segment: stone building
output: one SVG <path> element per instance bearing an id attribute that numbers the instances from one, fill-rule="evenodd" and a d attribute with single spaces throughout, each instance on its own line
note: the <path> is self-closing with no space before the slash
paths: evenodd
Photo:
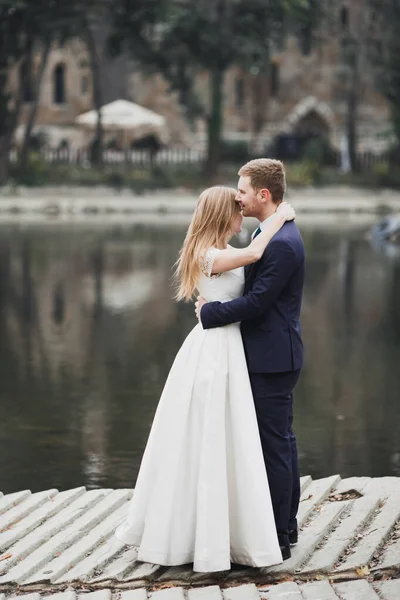
<path id="1" fill-rule="evenodd" d="M 258 150 L 266 148 L 278 137 L 292 139 L 314 135 L 325 135 L 334 146 L 340 147 L 345 131 L 348 108 L 348 90 L 355 87 L 360 100 L 358 111 L 359 150 L 379 151 L 387 142 L 383 132 L 390 130 L 390 117 L 387 102 L 376 90 L 371 69 L 366 66 L 364 51 L 367 32 L 362 0 L 347 1 L 337 4 L 331 12 L 329 21 L 318 33 L 316 43 L 309 48 L 309 39 L 289 39 L 283 51 L 273 54 L 267 76 L 252 69 L 248 73 L 235 67 L 229 70 L 224 80 L 224 139 L 246 142 Z M 57 47 L 52 50 L 44 78 L 36 129 L 46 128 L 50 132 L 52 145 L 58 145 L 62 139 L 68 139 L 75 144 L 88 144 L 88 136 L 74 126 L 74 120 L 78 114 L 92 108 L 91 79 L 87 53 L 84 44 L 76 40 L 63 47 Z M 203 118 L 189 125 L 177 93 L 170 93 L 168 84 L 161 75 L 149 76 L 143 75 L 130 60 L 123 57 L 116 63 L 103 57 L 101 67 L 104 103 L 124 97 L 166 116 L 171 146 L 204 148 L 206 127 Z M 357 73 L 344 67 L 342 51 L 344 38 L 351 40 L 358 64 Z M 208 91 L 207 75 L 198 75 L 195 85 L 199 96 L 207 105 Z M 25 105 L 22 120 L 26 119 L 27 109 Z M 14 85 L 18 75 L 15 68 Z"/>
<path id="2" fill-rule="evenodd" d="M 84 144 L 85 136 L 83 131 L 75 127 L 74 120 L 79 114 L 92 108 L 92 85 L 89 58 L 85 45 L 78 38 L 66 44 L 54 44 L 49 55 L 42 82 L 35 130 L 46 132 L 52 146 L 58 146 L 64 141 L 73 141 L 77 144 Z M 26 122 L 34 100 L 34 79 L 40 67 L 41 50 L 33 56 L 31 71 L 25 81 L 25 88 L 23 92 L 23 104 L 19 127 L 16 134 L 17 143 L 21 137 Z M 10 87 L 15 90 L 22 75 L 20 65 L 15 65 L 10 74 Z"/>
<path id="3" fill-rule="evenodd" d="M 225 85 L 226 102 L 225 117 L 225 136 L 235 139 L 256 140 L 267 145 L 279 134 L 308 135 L 325 135 L 338 148 L 346 128 L 349 92 L 353 90 L 360 101 L 357 110 L 358 118 L 359 150 L 379 150 L 386 142 L 382 134 L 390 129 L 390 116 L 387 101 L 376 89 L 374 75 L 365 55 L 369 29 L 366 15 L 363 11 L 364 0 L 349 0 L 343 4 L 338 3 L 330 13 L 329 22 L 318 32 L 315 45 L 310 49 L 307 40 L 289 39 L 284 50 L 274 54 L 271 61 L 269 77 L 232 70 L 228 75 Z M 343 55 L 343 42 L 350 46 L 356 58 L 356 68 L 350 68 Z"/>

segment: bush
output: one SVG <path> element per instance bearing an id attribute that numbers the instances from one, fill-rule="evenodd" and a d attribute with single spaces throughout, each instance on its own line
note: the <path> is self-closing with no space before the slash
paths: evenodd
<path id="1" fill-rule="evenodd" d="M 29 154 L 27 166 L 23 171 L 18 164 L 11 168 L 11 175 L 15 180 L 18 183 L 29 186 L 36 186 L 45 185 L 48 180 L 50 172 L 50 165 L 43 159 L 39 153 L 35 152 Z"/>
<path id="2" fill-rule="evenodd" d="M 331 166 L 336 164 L 336 153 L 327 138 L 321 136 L 319 137 L 311 138 L 304 145 L 301 156 L 303 160 L 310 161 L 322 166 Z"/>
<path id="3" fill-rule="evenodd" d="M 105 184 L 119 191 L 120 190 L 124 187 L 126 183 L 124 175 L 119 172 L 113 171 L 105 174 Z"/>
<path id="4" fill-rule="evenodd" d="M 97 170 L 90 168 L 84 168 L 74 165 L 52 165 L 46 184 L 54 185 L 70 185 L 87 186 L 106 185 L 105 174 Z"/>
<path id="5" fill-rule="evenodd" d="M 220 150 L 221 162 L 228 162 L 241 163 L 243 164 L 250 159 L 249 151 L 247 142 L 243 141 L 234 141 L 222 140 Z"/>
<path id="6" fill-rule="evenodd" d="M 391 145 L 388 151 L 388 160 L 390 165 L 394 167 L 399 167 L 400 165 L 400 145 L 396 143 Z"/>
<path id="7" fill-rule="evenodd" d="M 289 186 L 299 186 L 299 187 L 315 185 L 321 182 L 322 172 L 320 165 L 314 161 L 306 160 L 303 161 L 286 165 L 286 171 L 287 181 Z"/>
<path id="8" fill-rule="evenodd" d="M 389 162 L 382 162 L 375 165 L 372 171 L 372 175 L 374 179 L 374 182 L 377 187 L 387 187 L 396 189 L 400 189 L 400 167 L 391 167 Z"/>
<path id="9" fill-rule="evenodd" d="M 45 148 L 48 143 L 48 136 L 46 132 L 40 130 L 35 133 L 31 134 L 29 141 L 29 146 L 30 150 L 34 151 L 39 152 L 44 148 Z"/>

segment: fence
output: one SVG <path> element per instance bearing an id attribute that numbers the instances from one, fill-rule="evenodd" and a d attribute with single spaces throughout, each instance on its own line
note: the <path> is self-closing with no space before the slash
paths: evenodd
<path id="1" fill-rule="evenodd" d="M 126 164 L 143 166 L 152 164 L 167 165 L 176 165 L 199 164 L 204 161 L 206 152 L 192 149 L 167 149 L 155 152 L 147 150 L 129 150 L 125 151 L 111 150 L 105 150 L 103 153 L 103 163 L 107 165 L 121 165 Z M 67 147 L 58 149 L 50 148 L 44 148 L 39 152 L 46 162 L 52 164 L 64 164 L 77 165 L 85 167 L 90 167 L 91 163 L 91 157 L 90 153 L 87 149 L 80 148 Z M 11 161 L 15 163 L 18 159 L 18 151 L 13 150 L 10 155 Z"/>
<path id="2" fill-rule="evenodd" d="M 103 155 L 103 164 L 108 165 L 130 165 L 145 166 L 153 164 L 162 165 L 180 165 L 199 164 L 203 163 L 206 157 L 206 151 L 191 149 L 164 149 L 156 152 L 148 150 L 129 150 L 125 151 L 113 150 L 104 150 Z M 64 147 L 56 149 L 52 148 L 43 148 L 40 153 L 46 162 L 52 164 L 65 164 L 76 165 L 88 168 L 92 165 L 90 152 L 85 148 Z M 375 153 L 370 151 L 365 151 L 357 153 L 357 160 L 359 167 L 363 170 L 368 170 L 377 165 L 388 161 L 389 157 L 388 152 Z M 334 163 L 338 169 L 341 165 L 341 155 L 338 150 L 335 154 Z M 18 159 L 18 150 L 13 150 L 10 154 L 11 162 L 16 163 Z M 234 162 L 246 162 L 246 156 L 241 159 Z"/>

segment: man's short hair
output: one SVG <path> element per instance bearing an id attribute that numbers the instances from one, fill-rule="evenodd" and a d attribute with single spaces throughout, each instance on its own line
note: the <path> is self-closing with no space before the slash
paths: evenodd
<path id="1" fill-rule="evenodd" d="M 286 182 L 284 166 L 282 162 L 276 159 L 261 158 L 250 161 L 240 168 L 238 172 L 239 176 L 248 176 L 252 187 L 257 192 L 264 188 L 270 191 L 273 203 L 278 203 L 282 201 L 286 190 Z"/>

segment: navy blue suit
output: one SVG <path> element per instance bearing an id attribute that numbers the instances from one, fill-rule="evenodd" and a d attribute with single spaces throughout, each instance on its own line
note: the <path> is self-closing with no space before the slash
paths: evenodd
<path id="1" fill-rule="evenodd" d="M 303 347 L 299 320 L 304 279 L 305 257 L 303 241 L 294 221 L 285 224 L 269 243 L 261 259 L 245 269 L 245 288 L 243 296 L 225 303 L 211 302 L 204 305 L 201 311 L 201 320 L 204 330 L 241 321 L 241 330 L 256 410 L 261 440 L 279 538 L 282 545 L 288 545 L 287 530 L 297 528 L 296 517 L 300 494 L 300 487 L 296 440 L 292 430 L 293 391 L 303 364 Z"/>

